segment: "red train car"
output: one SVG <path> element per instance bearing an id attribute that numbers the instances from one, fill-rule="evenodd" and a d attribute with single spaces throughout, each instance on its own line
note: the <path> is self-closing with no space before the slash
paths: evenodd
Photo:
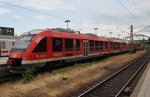
<path id="1" fill-rule="evenodd" d="M 57 62 L 77 60 L 81 60 L 86 58 L 100 56 L 107 53 L 116 53 L 129 50 L 129 46 L 130 42 L 128 41 L 104 38 L 96 36 L 83 34 L 76 33 L 72 30 L 57 28 L 55 29 L 39 29 L 30 31 L 25 33 L 20 36 L 15 45 L 12 49 L 10 55 L 9 53 L 9 58 L 7 62 L 8 66 L 8 67 L 12 72 L 15 70 L 23 70 L 28 67 L 32 66 L 38 68 L 42 67 L 49 63 L 58 61 Z"/>

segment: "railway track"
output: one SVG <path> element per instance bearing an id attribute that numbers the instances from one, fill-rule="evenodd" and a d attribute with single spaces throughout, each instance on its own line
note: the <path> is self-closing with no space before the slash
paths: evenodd
<path id="1" fill-rule="evenodd" d="M 7 73 L 8 74 L 0 75 L 0 83 L 8 82 L 9 81 L 13 81 L 15 79 L 15 75 Z"/>
<path id="2" fill-rule="evenodd" d="M 15 75 L 10 73 L 7 69 L 6 66 L 7 65 L 0 65 L 0 84 L 6 82 L 11 81 L 15 79 Z"/>
<path id="3" fill-rule="evenodd" d="M 120 70 L 109 77 L 101 82 L 97 84 L 93 87 L 83 93 L 78 96 L 79 97 L 118 97 L 122 94 L 124 90 L 127 86 L 135 77 L 140 71 L 149 60 L 150 58 L 150 51 L 144 55 L 136 60 L 132 62 L 125 67 Z"/>

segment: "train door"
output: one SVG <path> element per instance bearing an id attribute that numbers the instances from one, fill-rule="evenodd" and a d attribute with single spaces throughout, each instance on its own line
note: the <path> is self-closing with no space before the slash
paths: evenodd
<path id="1" fill-rule="evenodd" d="M 86 40 L 83 41 L 84 46 L 83 51 L 84 49 L 83 54 L 84 56 L 88 56 L 88 41 Z"/>

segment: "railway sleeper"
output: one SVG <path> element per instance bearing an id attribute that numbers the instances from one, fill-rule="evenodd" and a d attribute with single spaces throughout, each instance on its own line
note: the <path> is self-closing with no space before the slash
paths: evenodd
<path id="1" fill-rule="evenodd" d="M 105 87 L 111 87 L 116 88 L 120 88 L 124 85 L 112 85 L 106 84 Z"/>
<path id="2" fill-rule="evenodd" d="M 120 80 L 118 81 L 128 79 L 130 75 L 122 77 L 118 76 L 112 79 L 112 80 L 116 81 Z"/>
<path id="3" fill-rule="evenodd" d="M 122 83 L 118 82 L 119 83 L 115 82 L 115 83 L 108 82 L 107 81 L 106 86 L 108 85 L 113 86 L 117 86 L 115 85 L 119 86 L 123 86 L 126 82 Z"/>
<path id="4" fill-rule="evenodd" d="M 117 84 L 120 83 L 118 84 L 123 84 L 127 82 L 126 80 L 118 81 L 120 82 L 113 80 L 106 83 L 109 83 L 112 84 L 110 83 Z"/>
<path id="5" fill-rule="evenodd" d="M 110 93 L 109 89 L 108 91 L 101 90 L 103 91 L 98 90 L 100 91 L 96 91 L 88 95 L 90 96 L 87 97 L 109 97 Z"/>
<path id="6" fill-rule="evenodd" d="M 108 82 L 106 83 L 115 84 L 123 84 L 127 82 L 127 80 L 122 80 L 124 81 L 114 81 Z"/>
<path id="7" fill-rule="evenodd" d="M 117 95 L 115 94 L 110 94 L 110 96 L 108 97 L 115 97 Z"/>
<path id="8" fill-rule="evenodd" d="M 119 91 L 119 88 L 115 88 L 111 87 L 110 88 L 106 87 L 106 89 L 104 86 L 105 91 L 108 90 L 111 92 L 112 91 Z"/>
<path id="9" fill-rule="evenodd" d="M 110 97 L 115 97 L 116 95 L 116 93 L 117 95 L 120 90 L 119 88 L 118 91 L 111 91 L 111 93 Z M 125 94 L 129 94 L 129 90 L 128 92 L 125 92 Z M 130 91 L 130 93 L 131 93 L 131 92 Z"/>
<path id="10" fill-rule="evenodd" d="M 110 97 L 111 95 L 116 95 L 118 91 L 118 90 L 112 92 L 112 90 L 108 89 L 100 92 L 99 91 L 95 91 L 95 93 L 89 94 L 91 95 L 87 97 Z M 113 97 L 115 96 L 111 96 Z"/>

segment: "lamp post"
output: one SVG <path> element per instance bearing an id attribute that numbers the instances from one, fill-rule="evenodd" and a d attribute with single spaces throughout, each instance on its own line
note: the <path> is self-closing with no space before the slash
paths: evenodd
<path id="1" fill-rule="evenodd" d="M 95 32 L 96 36 L 97 34 L 97 32 L 98 28 L 94 28 Z"/>
<path id="2" fill-rule="evenodd" d="M 67 23 L 67 30 L 68 28 L 68 22 L 69 24 L 70 20 L 65 20 L 65 23 Z"/>
<path id="3" fill-rule="evenodd" d="M 118 34 L 118 40 L 120 38 L 121 40 L 120 36 L 122 35 Z"/>
<path id="4" fill-rule="evenodd" d="M 131 53 L 134 53 L 134 49 L 133 38 L 133 25 L 131 25 L 130 30 L 130 40 L 132 44 L 131 47 Z"/>
<path id="5" fill-rule="evenodd" d="M 109 32 L 110 36 L 111 39 L 112 36 L 110 35 L 114 32 Z"/>

